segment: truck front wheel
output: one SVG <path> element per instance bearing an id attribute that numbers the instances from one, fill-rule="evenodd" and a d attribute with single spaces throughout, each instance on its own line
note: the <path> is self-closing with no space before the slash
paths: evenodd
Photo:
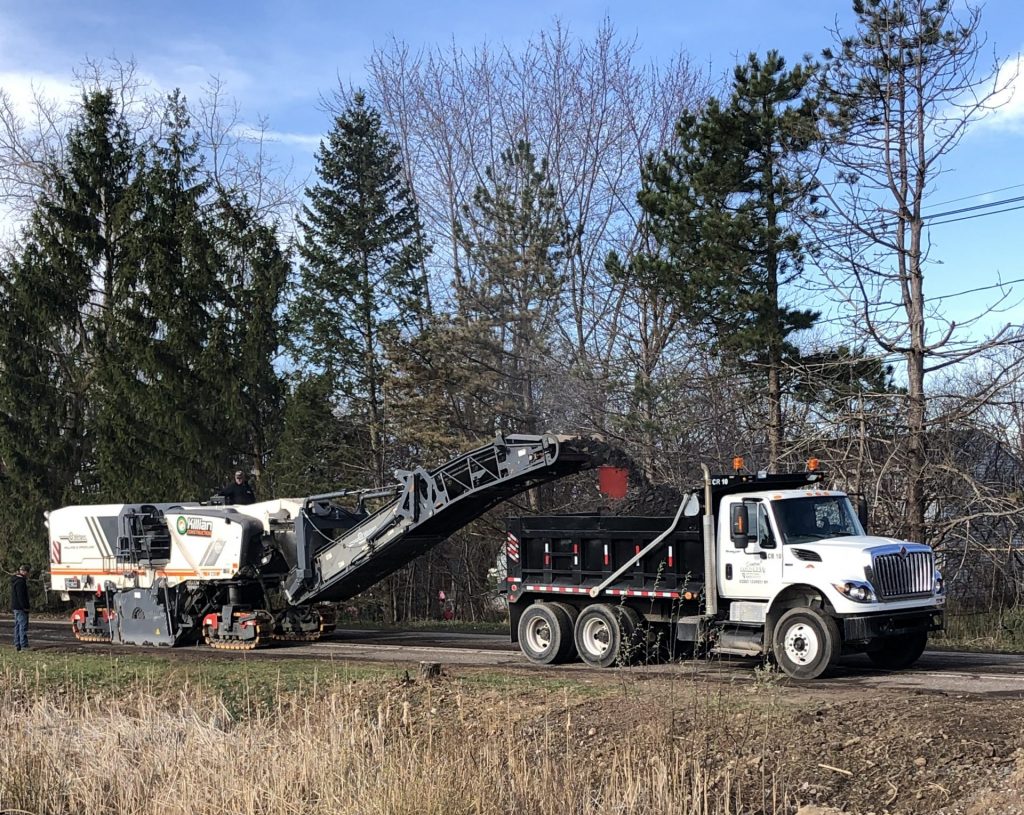
<path id="1" fill-rule="evenodd" d="M 784 613 L 775 626 L 773 638 L 773 653 L 778 664 L 784 673 L 793 678 L 805 680 L 818 678 L 834 664 L 841 652 L 841 640 L 837 625 L 831 617 L 813 608 L 794 608 Z"/>
<path id="2" fill-rule="evenodd" d="M 540 664 L 553 664 L 567 661 L 573 654 L 574 647 L 573 636 L 573 622 L 569 614 L 561 604 L 549 604 L 541 602 L 529 606 L 521 616 L 518 627 L 518 638 L 521 650 L 530 661 Z"/>
<path id="3" fill-rule="evenodd" d="M 868 651 L 869 658 L 873 664 L 881 668 L 896 670 L 907 668 L 914 664 L 924 652 L 928 636 L 927 632 L 923 631 L 891 637 L 874 642 L 872 649 Z"/>

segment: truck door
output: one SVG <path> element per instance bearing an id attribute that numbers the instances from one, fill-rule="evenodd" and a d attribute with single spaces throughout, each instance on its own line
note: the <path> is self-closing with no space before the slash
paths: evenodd
<path id="1" fill-rule="evenodd" d="M 782 555 L 777 533 L 773 526 L 770 512 L 766 503 L 759 499 L 741 499 L 737 497 L 731 501 L 723 501 L 720 514 L 720 529 L 722 534 L 718 535 L 720 549 L 719 566 L 719 588 L 721 596 L 731 599 L 770 599 L 780 588 L 782 577 Z M 747 546 L 742 548 L 734 544 L 731 535 L 730 513 L 732 505 L 740 503 L 746 506 L 749 523 Z"/>

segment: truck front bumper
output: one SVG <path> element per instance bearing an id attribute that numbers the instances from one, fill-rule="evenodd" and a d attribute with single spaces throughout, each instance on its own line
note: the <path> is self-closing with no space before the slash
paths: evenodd
<path id="1" fill-rule="evenodd" d="M 851 616 L 842 618 L 844 641 L 849 644 L 856 643 L 865 643 L 874 639 L 912 633 L 938 631 L 943 629 L 943 611 L 939 609 L 929 609 L 925 611 L 910 611 Z"/>

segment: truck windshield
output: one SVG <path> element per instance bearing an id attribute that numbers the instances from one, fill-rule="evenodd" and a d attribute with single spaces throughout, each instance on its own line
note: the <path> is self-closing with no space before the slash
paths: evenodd
<path id="1" fill-rule="evenodd" d="M 862 535 L 864 532 L 846 496 L 810 496 L 806 497 L 773 501 L 777 519 L 784 544 L 805 543 L 809 541 L 841 536 Z"/>

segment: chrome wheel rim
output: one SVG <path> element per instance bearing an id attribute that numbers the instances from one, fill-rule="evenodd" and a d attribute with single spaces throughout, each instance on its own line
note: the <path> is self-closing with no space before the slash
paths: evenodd
<path id="1" fill-rule="evenodd" d="M 546 650 L 550 647 L 552 639 L 552 634 L 550 624 L 544 619 L 538 616 L 530 620 L 526 628 L 525 637 L 527 643 L 531 650 L 538 652 L 542 652 Z"/>
<path id="2" fill-rule="evenodd" d="M 784 640 L 784 651 L 787 658 L 792 662 L 799 665 L 808 665 L 816 659 L 821 650 L 821 644 L 817 633 L 813 627 L 805 623 L 799 623 L 788 627 Z"/>
<path id="3" fill-rule="evenodd" d="M 611 633 L 610 628 L 606 621 L 598 617 L 592 617 L 583 624 L 581 635 L 581 644 L 587 652 L 598 658 L 605 656 L 609 649 L 611 641 Z"/>

